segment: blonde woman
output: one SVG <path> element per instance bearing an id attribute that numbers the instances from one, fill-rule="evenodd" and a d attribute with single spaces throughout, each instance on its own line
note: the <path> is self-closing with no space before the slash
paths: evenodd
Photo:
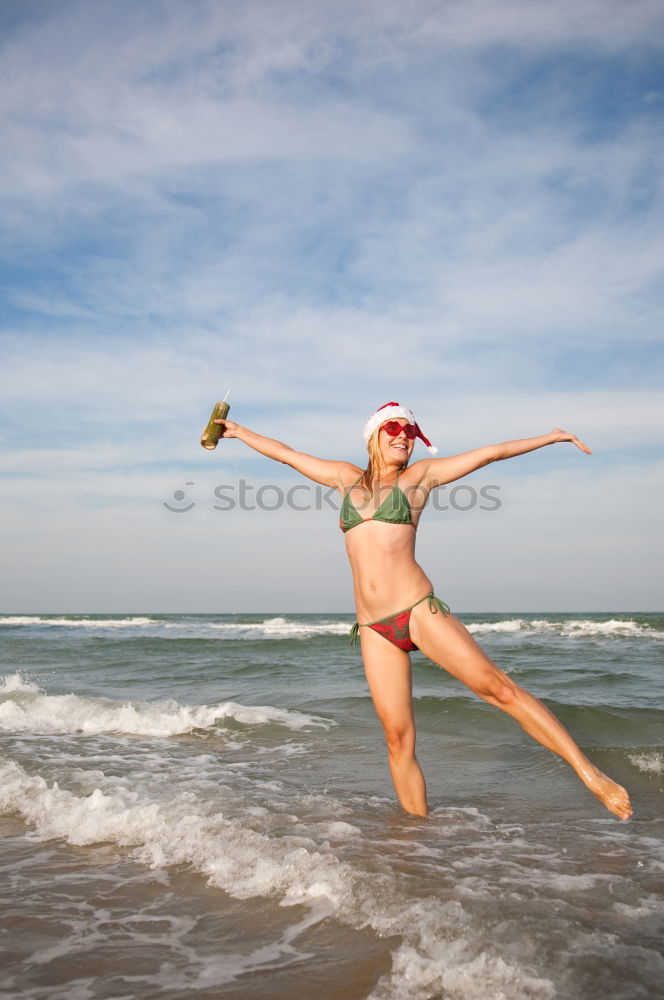
<path id="1" fill-rule="evenodd" d="M 489 659 L 459 620 L 435 593 L 432 583 L 414 557 L 417 524 L 431 492 L 495 461 L 508 459 L 558 442 L 570 442 L 589 455 L 591 450 L 574 435 L 558 428 L 542 436 L 490 445 L 450 457 L 434 458 L 437 451 L 423 435 L 411 411 L 393 401 L 377 409 L 365 424 L 364 435 L 370 458 L 365 471 L 350 462 L 323 460 L 298 451 L 229 420 L 217 421 L 225 425 L 224 437 L 237 438 L 257 452 L 289 466 L 316 483 L 338 489 L 342 498 L 340 522 L 353 575 L 357 621 L 350 634 L 353 641 L 359 635 L 364 667 L 375 710 L 384 729 L 391 775 L 400 803 L 407 812 L 424 817 L 428 812 L 425 781 L 415 754 L 416 731 L 413 714 L 410 651 L 417 649 L 487 702 L 511 715 L 531 737 L 567 761 L 590 791 L 615 815 L 626 821 L 632 814 L 628 793 L 588 760 L 556 717 L 542 703 L 519 686 Z M 417 437 L 425 443 L 432 456 L 409 464 Z"/>

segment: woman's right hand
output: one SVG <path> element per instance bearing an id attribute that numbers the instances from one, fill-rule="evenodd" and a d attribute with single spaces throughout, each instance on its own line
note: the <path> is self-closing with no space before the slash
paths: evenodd
<path id="1" fill-rule="evenodd" d="M 238 437 L 242 426 L 233 421 L 226 419 L 215 419 L 213 423 L 224 425 L 223 430 L 223 437 L 230 438 Z"/>

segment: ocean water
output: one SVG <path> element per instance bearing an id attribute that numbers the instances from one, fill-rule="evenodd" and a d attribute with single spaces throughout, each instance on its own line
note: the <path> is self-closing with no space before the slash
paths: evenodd
<path id="1" fill-rule="evenodd" d="M 57 1000 L 183 998 L 250 1000 L 425 1000 L 637 1000 L 664 997 L 664 616 L 651 614 L 513 614 L 459 615 L 490 656 L 518 682 L 549 704 L 594 762 L 630 789 L 636 816 L 624 824 L 605 811 L 565 764 L 531 741 L 509 717 L 485 704 L 419 654 L 412 656 L 419 756 L 428 782 L 431 817 L 421 821 L 399 810 L 391 787 L 382 737 L 366 690 L 359 654 L 346 644 L 350 615 L 0 615 L 0 828 L 2 835 L 0 985 L 6 997 Z"/>

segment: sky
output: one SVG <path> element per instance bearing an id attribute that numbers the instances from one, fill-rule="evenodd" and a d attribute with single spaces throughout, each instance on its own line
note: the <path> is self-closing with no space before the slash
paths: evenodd
<path id="1" fill-rule="evenodd" d="M 653 611 L 662 609 L 664 223 L 662 171 L 664 120 L 664 8 L 659 0 L 414 0 L 408 3 L 340 0 L 95 0 L 3 0 L 0 10 L 0 523 L 0 612 L 346 612 L 352 609 L 352 589 L 334 502 L 288 468 L 259 456 L 236 440 L 205 452 L 198 441 L 213 404 L 231 388 L 231 418 L 305 452 L 365 465 L 361 428 L 371 412 L 391 399 L 408 405 L 442 456 L 562 427 L 581 436 L 593 454 L 563 443 L 479 470 L 439 497 L 418 531 L 418 559 L 453 610 L 468 611 Z"/>

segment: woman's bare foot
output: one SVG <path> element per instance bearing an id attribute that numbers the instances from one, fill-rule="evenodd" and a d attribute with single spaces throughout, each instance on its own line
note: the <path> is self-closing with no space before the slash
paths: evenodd
<path id="1" fill-rule="evenodd" d="M 593 772 L 589 774 L 580 776 L 587 786 L 606 807 L 610 811 L 623 820 L 629 819 L 633 814 L 629 796 L 625 788 L 615 782 L 597 768 L 593 768 Z"/>

